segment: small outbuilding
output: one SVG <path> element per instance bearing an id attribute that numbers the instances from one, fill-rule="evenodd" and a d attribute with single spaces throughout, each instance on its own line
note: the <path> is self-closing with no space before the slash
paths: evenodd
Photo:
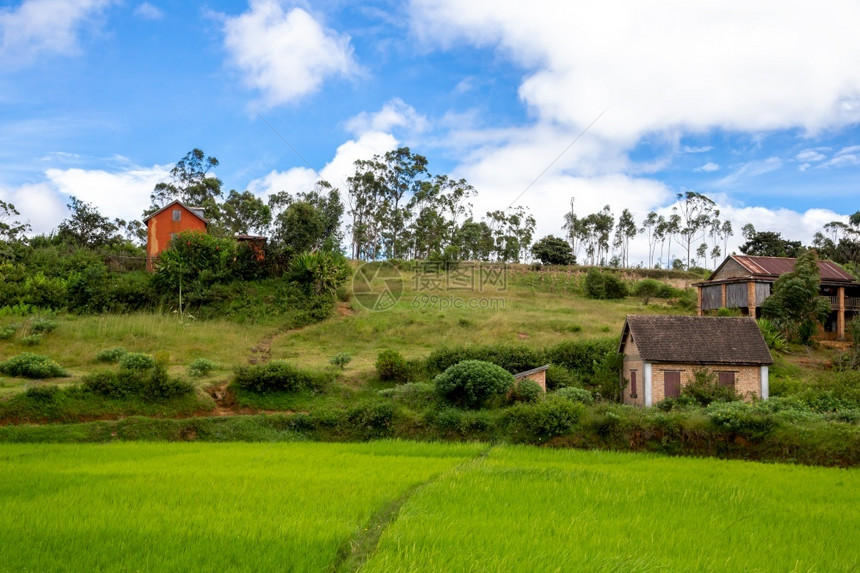
<path id="1" fill-rule="evenodd" d="M 176 199 L 148 216 L 143 221 L 147 226 L 147 270 L 152 271 L 154 261 L 162 251 L 168 248 L 170 240 L 177 234 L 186 231 L 206 232 L 208 223 L 204 216 L 204 209 L 200 207 L 188 207 Z"/>
<path id="2" fill-rule="evenodd" d="M 751 317 L 649 316 L 627 316 L 622 333 L 619 351 L 623 356 L 622 376 L 627 382 L 622 392 L 623 403 L 650 406 L 666 398 L 679 396 L 682 388 L 694 380 L 696 370 L 707 369 L 716 376 L 720 384 L 732 387 L 737 393 L 747 397 L 769 398 L 768 383 L 769 367 L 774 361 L 755 320 Z"/>
<path id="3" fill-rule="evenodd" d="M 514 375 L 516 386 L 523 380 L 527 379 L 536 382 L 545 393 L 546 391 L 546 372 L 550 365 L 547 364 L 530 370 L 518 373 Z"/>

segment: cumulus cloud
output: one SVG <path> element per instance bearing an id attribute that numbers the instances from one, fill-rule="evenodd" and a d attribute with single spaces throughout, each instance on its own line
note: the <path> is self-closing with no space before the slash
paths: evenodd
<path id="1" fill-rule="evenodd" d="M 388 132 L 395 128 L 400 128 L 416 132 L 421 132 L 427 128 L 428 122 L 425 117 L 417 113 L 415 109 L 398 98 L 394 98 L 385 104 L 380 111 L 373 113 L 363 112 L 352 118 L 346 124 L 346 129 L 351 133 L 360 134 L 370 131 Z"/>
<path id="2" fill-rule="evenodd" d="M 45 173 L 45 180 L 36 184 L 29 184 L 13 188 L 0 188 L 0 198 L 15 205 L 24 220 L 30 223 L 35 233 L 47 233 L 54 229 L 68 214 L 66 206 L 71 195 L 92 204 L 106 217 L 130 220 L 140 219 L 142 211 L 150 205 L 149 197 L 154 185 L 168 177 L 170 166 L 156 166 L 150 167 L 133 167 L 124 171 L 108 172 L 103 170 L 69 169 L 48 169 Z"/>
<path id="3" fill-rule="evenodd" d="M 720 165 L 713 162 L 707 162 L 707 163 L 698 168 L 695 169 L 695 171 L 702 172 L 712 172 L 720 170 Z"/>
<path id="4" fill-rule="evenodd" d="M 159 8 L 147 2 L 143 2 L 136 7 L 133 13 L 135 16 L 147 20 L 161 20 L 164 16 L 164 12 Z"/>
<path id="5" fill-rule="evenodd" d="M 28 64 L 42 56 L 51 55 L 75 55 L 80 52 L 79 35 L 82 29 L 104 10 L 114 0 L 27 0 L 15 8 L 0 8 L 0 63 L 9 66 L 16 67 Z"/>
<path id="6" fill-rule="evenodd" d="M 240 71 L 245 85 L 260 92 L 263 104 L 268 107 L 294 102 L 319 89 L 323 81 L 332 76 L 352 76 L 359 70 L 349 38 L 323 26 L 306 11 L 298 7 L 287 10 L 281 0 L 252 0 L 248 11 L 234 17 L 223 17 L 224 44 L 229 56 L 229 63 Z"/>
<path id="7" fill-rule="evenodd" d="M 785 3 L 779 0 L 717 2 L 598 0 L 560 4 L 552 0 L 537 0 L 526 5 L 515 0 L 477 0 L 465 3 L 454 0 L 415 0 L 411 1 L 412 27 L 419 39 L 432 46 L 450 47 L 458 43 L 494 48 L 527 70 L 518 94 L 539 121 L 585 126 L 604 108 L 610 109 L 592 131 L 629 149 L 645 135 L 656 132 L 700 132 L 715 128 L 745 131 L 767 130 L 799 127 L 810 132 L 860 121 L 860 69 L 854 64 L 860 57 L 860 38 L 853 23 L 860 20 L 860 5 L 850 0 L 835 0 L 823 4 L 806 1 Z"/>

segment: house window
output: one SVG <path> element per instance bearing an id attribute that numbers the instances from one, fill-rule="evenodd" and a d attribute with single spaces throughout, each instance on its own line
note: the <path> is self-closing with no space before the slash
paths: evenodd
<path id="1" fill-rule="evenodd" d="M 735 388 L 735 372 L 727 371 L 718 372 L 718 379 L 720 386 L 731 388 L 733 391 Z"/>
<path id="2" fill-rule="evenodd" d="M 681 390 L 681 371 L 664 371 L 664 398 L 674 398 L 680 396 Z"/>
<path id="3" fill-rule="evenodd" d="M 630 370 L 630 395 L 632 399 L 637 397 L 637 370 Z"/>
<path id="4" fill-rule="evenodd" d="M 173 209 L 172 212 L 172 220 L 176 222 L 180 221 L 181 219 L 181 210 L 179 209 Z"/>

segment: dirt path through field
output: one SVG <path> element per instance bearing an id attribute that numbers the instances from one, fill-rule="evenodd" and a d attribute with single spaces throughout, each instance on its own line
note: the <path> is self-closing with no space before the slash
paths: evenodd
<path id="1" fill-rule="evenodd" d="M 385 530 L 395 522 L 399 515 L 401 509 L 417 492 L 450 475 L 467 468 L 471 469 L 483 463 L 490 452 L 494 448 L 490 447 L 474 457 L 421 483 L 414 486 L 397 498 L 386 504 L 370 518 L 369 522 L 355 532 L 353 536 L 340 546 L 337 559 L 331 570 L 340 573 L 352 573 L 358 571 L 375 552 L 381 537 Z"/>

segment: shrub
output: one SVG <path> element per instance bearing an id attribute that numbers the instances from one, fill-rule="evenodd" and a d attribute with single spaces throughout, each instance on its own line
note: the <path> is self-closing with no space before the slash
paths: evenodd
<path id="1" fill-rule="evenodd" d="M 342 352 L 337 354 L 330 359 L 330 364 L 331 364 L 344 370 L 348 364 L 352 361 L 352 355 L 346 352 Z"/>
<path id="2" fill-rule="evenodd" d="M 618 299 L 625 298 L 628 294 L 627 284 L 614 273 L 606 271 L 602 271 L 596 268 L 591 268 L 586 275 L 583 286 L 586 297 L 594 299 Z"/>
<path id="3" fill-rule="evenodd" d="M 505 414 L 505 423 L 518 439 L 528 441 L 535 438 L 540 440 L 562 435 L 571 431 L 578 422 L 585 410 L 583 405 L 551 396 L 547 400 L 534 404 L 519 404 L 509 409 Z"/>
<path id="4" fill-rule="evenodd" d="M 8 340 L 14 337 L 20 325 L 16 324 L 10 324 L 0 328 L 0 340 Z"/>
<path id="5" fill-rule="evenodd" d="M 121 369 L 132 371 L 142 371 L 155 367 L 155 359 L 151 355 L 143 353 L 127 353 L 120 358 L 119 365 Z"/>
<path id="6" fill-rule="evenodd" d="M 514 382 L 513 375 L 499 366 L 488 362 L 473 360 L 466 360 L 448 368 L 443 373 L 436 376 L 434 382 L 438 394 L 447 401 L 454 404 L 474 408 L 479 407 L 493 397 L 504 395 L 511 390 Z"/>
<path id="7" fill-rule="evenodd" d="M 390 398 L 395 401 L 418 407 L 425 406 L 435 401 L 436 397 L 435 387 L 432 383 L 417 382 L 413 382 L 394 386 L 396 387 L 383 389 L 377 392 L 380 396 Z"/>
<path id="8" fill-rule="evenodd" d="M 371 433 L 371 435 L 376 436 L 383 434 L 392 428 L 395 413 L 394 407 L 390 402 L 382 401 L 372 401 L 360 405 L 350 409 L 347 414 L 347 420 L 354 427 Z"/>
<path id="9" fill-rule="evenodd" d="M 514 374 L 535 368 L 544 364 L 544 357 L 541 352 L 522 346 L 496 345 L 488 345 L 463 348 L 456 347 L 437 349 L 426 359 L 426 367 L 429 372 L 435 374 L 443 372 L 449 367 L 465 360 L 479 360 L 495 364 Z"/>
<path id="10" fill-rule="evenodd" d="M 510 399 L 514 402 L 525 403 L 533 403 L 539 401 L 544 394 L 543 388 L 536 382 L 530 379 L 521 379 L 515 386 L 510 395 Z"/>
<path id="11" fill-rule="evenodd" d="M 776 420 L 768 413 L 755 409 L 749 404 L 742 402 L 714 402 L 706 408 L 706 413 L 713 425 L 753 440 L 759 440 L 772 431 L 777 425 Z"/>
<path id="12" fill-rule="evenodd" d="M 165 400 L 191 393 L 194 391 L 193 385 L 186 381 L 169 376 L 167 370 L 167 359 L 160 357 L 155 362 L 155 366 L 143 375 L 143 397 L 153 400 Z"/>
<path id="13" fill-rule="evenodd" d="M 681 395 L 687 396 L 702 406 L 707 406 L 713 402 L 720 401 L 734 401 L 742 399 L 732 387 L 720 385 L 715 374 L 709 370 L 704 368 L 700 368 L 693 370 L 694 380 L 682 388 Z"/>
<path id="14" fill-rule="evenodd" d="M 28 353 L 23 353 L 0 363 L 0 372 L 12 376 L 22 377 L 34 379 L 58 377 L 66 377 L 70 375 L 55 362 L 44 356 Z"/>
<path id="15" fill-rule="evenodd" d="M 189 366 L 189 375 L 193 377 L 204 377 L 208 375 L 218 367 L 214 362 L 204 358 L 198 358 L 193 360 Z"/>
<path id="16" fill-rule="evenodd" d="M 617 351 L 618 345 L 618 338 L 612 337 L 594 340 L 573 340 L 561 343 L 548 349 L 546 353 L 546 359 L 553 364 L 563 366 L 583 377 L 590 377 L 595 371 L 595 365 L 600 363 L 606 355 Z"/>
<path id="17" fill-rule="evenodd" d="M 116 348 L 101 350 L 96 356 L 96 360 L 100 362 L 115 363 L 119 362 L 128 352 L 125 348 L 121 347 L 114 347 Z"/>
<path id="18" fill-rule="evenodd" d="M 653 279 L 644 279 L 634 284 L 632 294 L 641 299 L 643 304 L 647 305 L 651 298 L 658 296 L 662 290 L 663 284 Z"/>
<path id="19" fill-rule="evenodd" d="M 194 392 L 194 387 L 189 382 L 168 376 L 166 360 L 155 360 L 152 368 L 145 370 L 134 370 L 122 369 L 118 372 L 104 371 L 92 373 L 83 377 L 81 381 L 81 389 L 110 399 L 121 399 L 136 397 L 157 401 L 166 400 Z"/>
<path id="20" fill-rule="evenodd" d="M 550 391 L 568 387 L 579 387 L 583 384 L 580 376 L 576 373 L 561 365 L 551 364 L 546 372 L 546 380 L 547 390 Z"/>
<path id="21" fill-rule="evenodd" d="M 32 322 L 29 327 L 30 334 L 46 334 L 56 329 L 58 325 L 56 321 L 54 321 L 42 318 L 39 318 Z"/>
<path id="22" fill-rule="evenodd" d="M 778 329 L 769 319 L 759 319 L 757 322 L 764 339 L 771 350 L 784 353 L 788 351 L 788 342 L 780 329 Z"/>
<path id="23" fill-rule="evenodd" d="M 304 390 L 321 390 L 332 380 L 326 373 L 318 373 L 301 370 L 283 361 L 273 361 L 266 364 L 239 367 L 235 377 L 235 382 L 240 388 L 254 392 L 261 393 L 281 391 L 282 392 L 294 392 Z"/>
<path id="24" fill-rule="evenodd" d="M 588 405 L 594 404 L 594 398 L 591 392 L 582 388 L 570 387 L 564 387 L 556 391 L 555 395 L 561 398 L 574 402 L 579 402 Z"/>
<path id="25" fill-rule="evenodd" d="M 24 395 L 29 399 L 37 402 L 46 403 L 52 403 L 56 401 L 60 390 L 58 386 L 54 385 L 34 385 L 27 388 Z"/>
<path id="26" fill-rule="evenodd" d="M 409 367 L 406 361 L 400 353 L 394 350 L 383 350 L 378 356 L 375 366 L 381 380 L 385 381 L 406 382 L 410 379 Z"/>
<path id="27" fill-rule="evenodd" d="M 25 336 L 21 337 L 19 342 L 25 346 L 34 346 L 40 344 L 43 338 L 43 334 L 32 334 Z"/>
<path id="28" fill-rule="evenodd" d="M 121 375 L 110 371 L 101 371 L 88 374 L 81 378 L 81 389 L 107 398 L 120 399 L 133 395 L 140 394 L 142 389 L 142 382 L 137 374 L 132 372 L 125 372 Z"/>

